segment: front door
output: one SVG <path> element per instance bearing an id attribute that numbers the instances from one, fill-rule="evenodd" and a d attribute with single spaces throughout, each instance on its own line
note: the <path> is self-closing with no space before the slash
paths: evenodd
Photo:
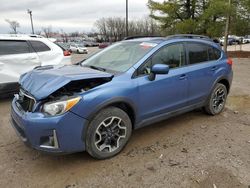
<path id="1" fill-rule="evenodd" d="M 157 52 L 144 64 L 138 69 L 138 77 L 136 78 L 138 82 L 139 98 L 139 108 L 141 116 L 140 120 L 144 120 L 159 115 L 175 111 L 186 106 L 187 104 L 188 79 L 187 75 L 188 71 L 184 66 L 186 62 L 184 44 L 180 43 L 168 45 L 163 47 Z M 151 67 L 156 64 L 165 64 L 169 65 L 170 69 L 169 74 L 160 75 L 156 75 L 155 80 L 151 81 L 147 78 L 150 72 Z"/>

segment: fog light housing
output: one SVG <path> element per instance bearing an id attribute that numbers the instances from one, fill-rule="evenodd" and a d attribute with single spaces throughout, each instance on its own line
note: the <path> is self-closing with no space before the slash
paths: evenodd
<path id="1" fill-rule="evenodd" d="M 58 141 L 57 137 L 56 130 L 53 130 L 53 132 L 52 136 L 47 136 L 41 137 L 40 142 L 40 146 L 41 148 L 50 149 L 58 149 L 59 147 Z"/>

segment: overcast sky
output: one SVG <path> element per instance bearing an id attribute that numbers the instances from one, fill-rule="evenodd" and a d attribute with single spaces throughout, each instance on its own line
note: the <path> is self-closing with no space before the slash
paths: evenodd
<path id="1" fill-rule="evenodd" d="M 125 4 L 126 0 L 0 0 L 0 33 L 9 33 L 10 29 L 8 24 L 5 19 L 15 20 L 19 22 L 21 27 L 17 30 L 23 33 L 27 33 L 31 32 L 30 19 L 27 13 L 27 9 L 31 9 L 33 11 L 33 15 L 34 25 L 35 31 L 39 30 L 43 27 L 52 26 L 53 30 L 58 30 L 62 29 L 67 32 L 78 31 L 80 32 L 85 31 L 91 31 L 92 28 L 94 28 L 94 24 L 96 20 L 102 17 L 111 17 L 116 16 L 125 17 Z M 141 18 L 149 14 L 149 9 L 148 11 L 147 4 L 148 0 L 129 0 L 129 19 Z"/>

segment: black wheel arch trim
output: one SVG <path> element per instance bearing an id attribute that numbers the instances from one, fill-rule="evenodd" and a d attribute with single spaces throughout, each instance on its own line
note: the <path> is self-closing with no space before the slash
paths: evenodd
<path id="1" fill-rule="evenodd" d="M 86 118 L 87 120 L 91 121 L 94 116 L 100 111 L 105 108 L 111 106 L 115 106 L 115 104 L 122 103 L 126 104 L 127 105 L 133 110 L 134 118 L 136 121 L 136 117 L 137 109 L 132 101 L 127 98 L 123 97 L 115 97 L 117 98 L 113 98 L 104 102 L 99 105 L 98 106 L 95 110 L 90 113 Z"/>
<path id="2" fill-rule="evenodd" d="M 222 83 L 223 79 L 224 80 L 226 81 L 228 85 L 225 85 L 228 91 L 227 92 L 229 93 L 231 87 L 231 83 L 228 79 L 227 77 L 223 76 L 221 77 L 219 77 L 214 83 L 213 87 L 211 88 L 214 88 L 217 83 Z"/>
<path id="3" fill-rule="evenodd" d="M 211 88 L 210 89 L 208 97 L 207 95 L 206 103 L 208 101 L 211 94 L 217 83 L 221 83 L 222 80 L 226 80 L 228 83 L 228 89 L 227 87 L 228 91 L 227 95 L 229 93 L 231 85 L 231 83 L 228 79 L 228 78 L 224 76 L 220 76 L 222 77 L 217 78 L 214 82 Z"/>

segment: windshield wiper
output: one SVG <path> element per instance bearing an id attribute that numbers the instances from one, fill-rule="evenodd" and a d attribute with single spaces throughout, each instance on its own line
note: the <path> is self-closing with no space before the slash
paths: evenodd
<path id="1" fill-rule="evenodd" d="M 89 66 L 88 65 L 85 67 L 88 67 L 92 69 L 98 70 L 101 71 L 106 72 L 106 69 L 104 68 L 99 67 L 91 65 Z"/>

